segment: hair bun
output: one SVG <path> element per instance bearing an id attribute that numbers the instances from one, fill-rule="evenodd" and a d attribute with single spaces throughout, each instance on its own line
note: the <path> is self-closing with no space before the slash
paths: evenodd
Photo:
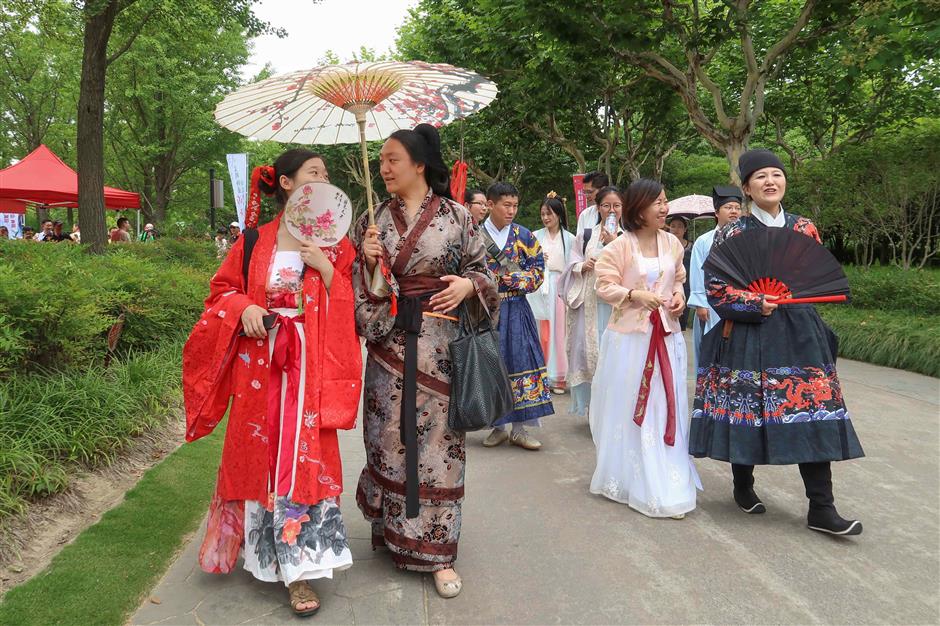
<path id="1" fill-rule="evenodd" d="M 434 153 L 440 153 L 441 149 L 441 141 L 438 129 L 431 125 L 423 122 L 414 128 L 414 132 L 421 136 L 426 141 L 428 145 Z"/>

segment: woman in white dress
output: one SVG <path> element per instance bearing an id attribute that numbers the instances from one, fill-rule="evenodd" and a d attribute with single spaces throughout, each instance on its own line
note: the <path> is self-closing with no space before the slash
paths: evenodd
<path id="1" fill-rule="evenodd" d="M 596 297 L 594 265 L 604 246 L 612 242 L 622 231 L 619 225 L 623 204 L 620 188 L 613 186 L 608 186 L 599 190 L 595 196 L 599 222 L 587 226 L 575 239 L 569 258 L 568 265 L 559 282 L 559 292 L 567 306 L 567 338 L 568 386 L 572 395 L 571 412 L 582 417 L 586 416 L 591 402 L 591 385 L 597 364 L 601 336 L 607 326 L 612 310 L 610 305 Z"/>
<path id="2" fill-rule="evenodd" d="M 625 504 L 647 516 L 681 518 L 695 507 L 697 489 L 702 487 L 688 452 L 689 417 L 686 384 L 687 351 L 677 318 L 685 308 L 683 285 L 685 278 L 682 246 L 676 237 L 661 230 L 668 210 L 665 192 L 660 182 L 642 179 L 630 184 L 625 195 L 622 223 L 627 232 L 605 248 L 595 264 L 597 297 L 613 306 L 613 313 L 602 340 L 590 411 L 590 424 L 598 458 L 590 491 Z"/>
<path id="3" fill-rule="evenodd" d="M 539 290 L 527 296 L 535 318 L 539 322 L 540 338 L 547 366 L 548 382 L 554 392 L 560 394 L 565 391 L 567 370 L 566 339 L 566 304 L 559 296 L 558 285 L 563 272 L 568 265 L 569 258 L 575 242 L 575 237 L 568 229 L 567 213 L 563 202 L 553 190 L 545 198 L 540 211 L 542 223 L 545 227 L 533 233 L 540 243 L 546 263 L 546 276 Z"/>

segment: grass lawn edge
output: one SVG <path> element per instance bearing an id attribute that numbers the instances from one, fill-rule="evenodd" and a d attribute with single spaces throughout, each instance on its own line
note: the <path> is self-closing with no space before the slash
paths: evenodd
<path id="1" fill-rule="evenodd" d="M 88 528 L 54 557 L 49 566 L 30 580 L 8 591 L 0 603 L 0 624 L 16 625 L 49 624 L 123 624 L 165 573 L 189 536 L 196 530 L 206 512 L 214 486 L 225 429 L 221 428 L 208 437 L 181 447 L 145 473 L 120 504 L 104 514 L 99 522 Z"/>

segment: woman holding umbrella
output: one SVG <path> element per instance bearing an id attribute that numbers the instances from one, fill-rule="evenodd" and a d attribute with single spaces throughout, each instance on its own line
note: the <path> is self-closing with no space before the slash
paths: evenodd
<path id="1" fill-rule="evenodd" d="M 835 364 L 838 340 L 810 303 L 777 307 L 776 297 L 735 288 L 716 277 L 706 275 L 708 303 L 725 322 L 721 332 L 717 328 L 703 337 L 690 436 L 690 454 L 731 462 L 735 502 L 747 514 L 763 514 L 767 509 L 754 490 L 754 465 L 798 465 L 809 501 L 808 528 L 837 535 L 857 535 L 863 531 L 860 521 L 842 519 L 834 505 L 830 463 L 864 456 L 844 402 Z M 785 168 L 777 156 L 768 150 L 751 150 L 740 156 L 739 169 L 744 194 L 749 201 L 751 214 L 725 226 L 715 236 L 713 251 L 729 238 L 750 229 L 787 228 L 820 241 L 815 225 L 808 219 L 784 211 L 782 204 L 787 184 Z"/>
<path id="2" fill-rule="evenodd" d="M 373 545 L 387 547 L 399 569 L 433 573 L 437 592 L 446 599 L 458 595 L 463 583 L 454 569 L 461 524 L 465 457 L 464 434 L 450 430 L 447 423 L 451 364 L 447 347 L 458 331 L 456 309 L 465 302 L 471 316 L 496 315 L 499 309 L 496 283 L 486 264 L 484 242 L 468 210 L 449 197 L 449 171 L 443 162 L 437 129 L 422 123 L 413 130 L 398 130 L 382 145 L 379 170 L 391 197 L 375 209 L 375 223 L 370 225 L 366 214 L 355 225 L 353 239 L 360 252 L 353 271 L 357 327 L 368 347 L 365 381 L 364 436 L 368 462 L 360 477 L 356 500 L 366 519 L 372 523 Z"/>

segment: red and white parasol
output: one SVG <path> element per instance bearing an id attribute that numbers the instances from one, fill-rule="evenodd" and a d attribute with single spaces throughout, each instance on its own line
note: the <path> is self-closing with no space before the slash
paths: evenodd
<path id="1" fill-rule="evenodd" d="M 366 141 L 383 139 L 400 129 L 410 129 L 423 122 L 439 127 L 477 112 L 494 100 L 497 94 L 496 84 L 478 74 L 449 65 L 412 62 L 352 63 L 328 66 L 273 77 L 244 87 L 228 95 L 216 108 L 215 118 L 222 126 L 249 137 L 286 143 L 315 144 L 338 144 L 359 142 L 361 147 L 371 222 L 373 209 Z"/>

